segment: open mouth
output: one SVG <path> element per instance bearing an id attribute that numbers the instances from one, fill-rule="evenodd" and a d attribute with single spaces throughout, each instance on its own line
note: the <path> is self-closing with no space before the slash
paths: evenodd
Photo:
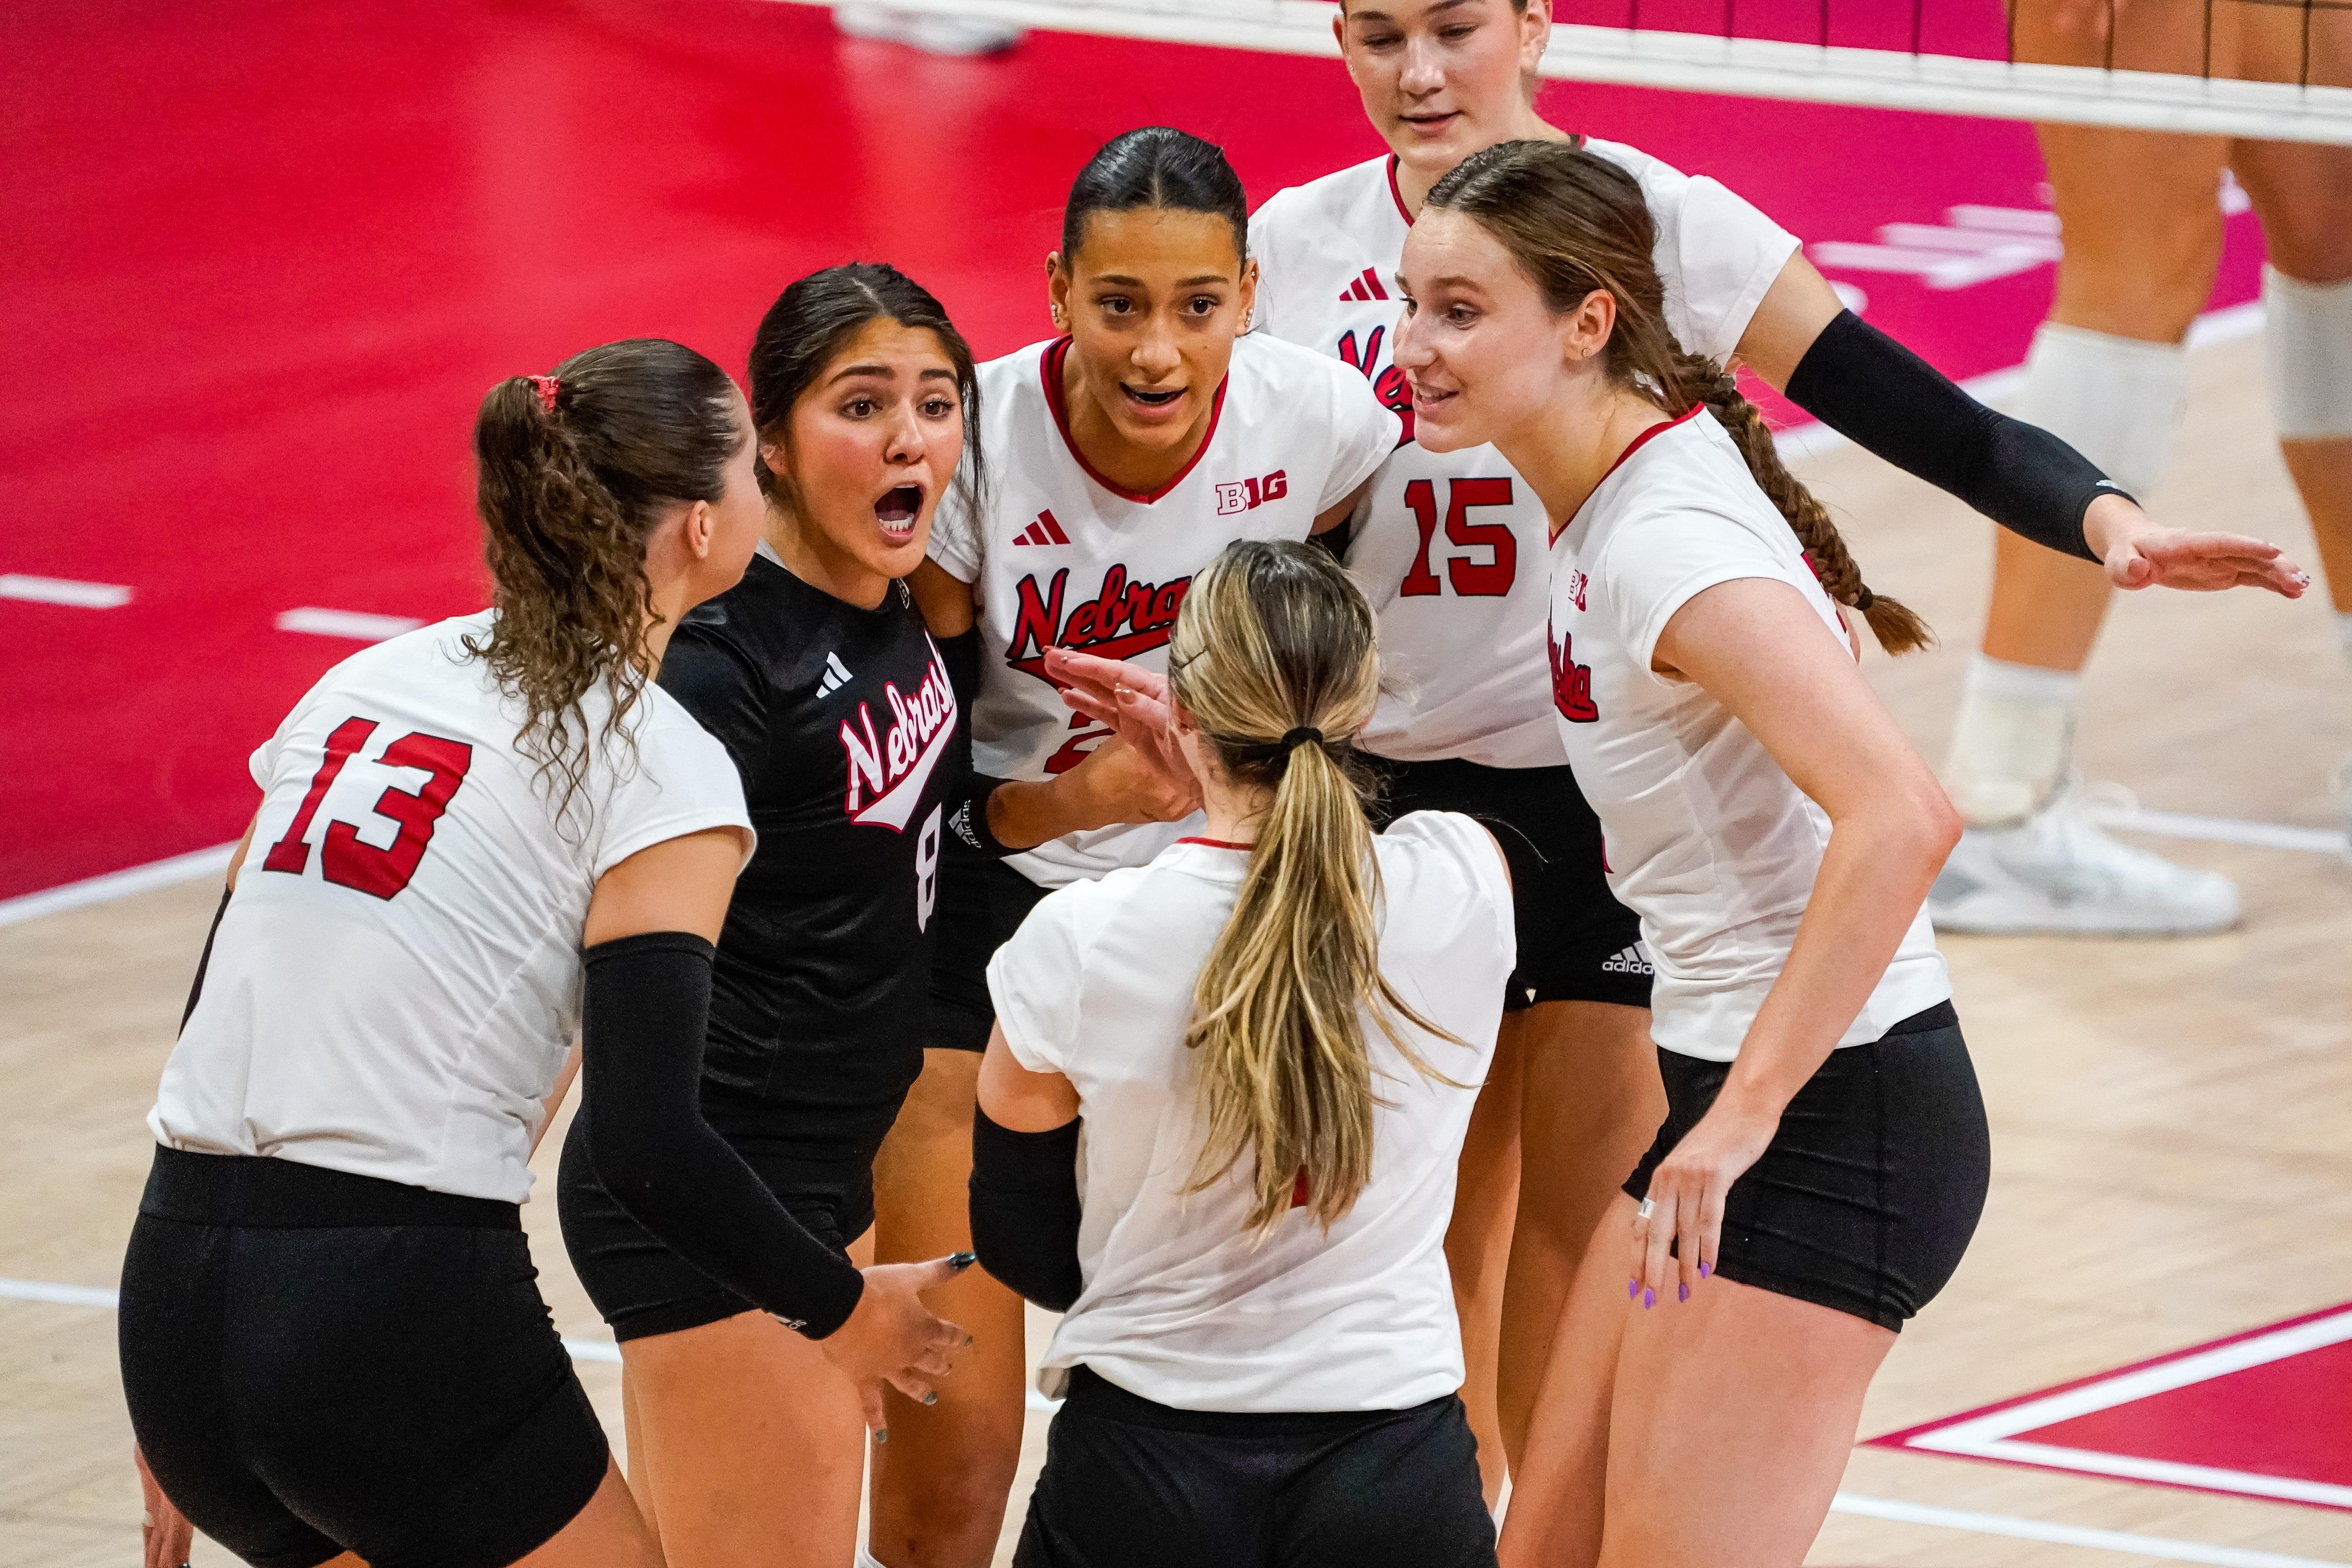
<path id="1" fill-rule="evenodd" d="M 1171 390 L 1161 391 L 1139 389 L 1121 382 L 1121 390 L 1130 399 L 1146 408 L 1163 408 L 1182 398 L 1185 389 L 1181 387 Z"/>
<path id="2" fill-rule="evenodd" d="M 919 486 L 909 484 L 894 487 L 875 503 L 875 516 L 886 533 L 900 539 L 911 535 L 922 505 L 923 490 Z"/>
<path id="3" fill-rule="evenodd" d="M 1458 111 L 1444 111 L 1433 113 L 1410 114 L 1399 117 L 1408 125 L 1424 134 L 1439 133 L 1447 129 L 1458 116 Z"/>
<path id="4" fill-rule="evenodd" d="M 1455 396 L 1456 392 L 1452 390 L 1442 390 L 1416 383 L 1412 388 L 1413 406 L 1418 413 L 1425 413 Z"/>

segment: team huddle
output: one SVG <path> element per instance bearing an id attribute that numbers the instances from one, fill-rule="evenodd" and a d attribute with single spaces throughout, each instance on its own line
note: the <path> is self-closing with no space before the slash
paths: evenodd
<path id="1" fill-rule="evenodd" d="M 122 1274 L 121 1364 L 164 1568 L 195 1528 L 263 1568 L 756 1563 L 977 1568 L 992 1560 L 1019 1455 L 1028 1364 L 1059 1406 L 1014 1560 L 1024 1565 L 1799 1563 L 1821 1523 L 1876 1365 L 1961 1260 L 1988 1186 L 1986 1118 L 1924 904 L 1960 822 L 1859 671 L 1859 629 L 1899 653 L 1927 629 L 1872 587 L 1725 367 L 1738 359 L 1828 422 L 2037 542 L 2097 560 L 2151 531 L 2130 500 L 2063 442 L 1990 413 L 1843 308 L 1782 229 L 1720 184 L 1535 119 L 1526 69 L 1541 16 L 1493 5 L 1349 11 L 1342 37 L 1389 154 L 1248 205 L 1219 148 L 1165 126 L 1119 135 L 1077 172 L 1047 277 L 1055 337 L 985 364 L 907 272 L 857 262 L 793 281 L 759 324 L 745 381 L 675 342 L 616 341 L 492 388 L 474 429 L 493 607 L 370 647 L 325 674 L 252 758 L 260 791 L 150 1123 L 159 1148 Z M 532 1153 L 579 1073 L 556 1196 L 570 1260 L 622 1347 L 625 1478 L 553 1331 L 519 1226 Z M 1416 111 L 1407 31 L 1452 29 L 1457 108 Z M 1040 1358 L 1024 1345 L 1024 1301 L 1063 1314 Z"/>

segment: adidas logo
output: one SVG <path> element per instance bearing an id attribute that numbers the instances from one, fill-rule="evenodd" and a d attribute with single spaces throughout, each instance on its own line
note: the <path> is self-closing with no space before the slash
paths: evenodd
<path id="1" fill-rule="evenodd" d="M 1644 956 L 1639 943 L 1622 949 L 1600 966 L 1603 973 L 1634 975 L 1654 977 L 1654 967 Z"/>
<path id="2" fill-rule="evenodd" d="M 1390 298 L 1379 280 L 1373 268 L 1368 267 L 1339 298 L 1342 300 L 1385 300 Z"/>
<path id="3" fill-rule="evenodd" d="M 817 689 L 817 696 L 821 699 L 829 695 L 851 680 L 853 674 L 839 659 L 836 653 L 828 652 L 825 663 L 825 671 Z"/>
<path id="4" fill-rule="evenodd" d="M 1018 535 L 1013 542 L 1016 545 L 1068 545 L 1071 541 L 1050 510 L 1041 512 L 1035 520 Z"/>

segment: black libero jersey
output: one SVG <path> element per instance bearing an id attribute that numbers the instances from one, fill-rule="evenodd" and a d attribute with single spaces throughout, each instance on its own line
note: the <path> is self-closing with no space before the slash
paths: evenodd
<path id="1" fill-rule="evenodd" d="M 877 610 L 859 610 L 803 582 L 762 551 L 736 588 L 687 614 L 663 658 L 659 683 L 725 746 L 740 770 L 759 846 L 738 881 L 719 946 L 704 1071 L 705 1092 L 724 1095 L 739 1121 L 743 1094 L 760 1097 L 760 1126 L 813 1157 L 871 1157 L 919 1070 L 944 798 L 969 760 L 947 669 L 903 583 L 893 583 Z"/>

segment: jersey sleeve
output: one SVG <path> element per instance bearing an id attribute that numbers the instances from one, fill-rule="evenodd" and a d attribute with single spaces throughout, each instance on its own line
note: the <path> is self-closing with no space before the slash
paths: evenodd
<path id="1" fill-rule="evenodd" d="M 974 482 L 971 458 L 968 453 L 957 476 L 935 510 L 927 555 L 956 580 L 968 584 L 978 581 L 984 563 L 983 524 L 986 500 Z"/>
<path id="2" fill-rule="evenodd" d="M 1753 205 L 1715 180 L 1701 175 L 1682 181 L 1677 243 L 1680 291 L 1688 330 L 1683 347 L 1723 362 L 1734 354 L 1762 298 L 1800 243 L 1797 239 Z"/>
<path id="3" fill-rule="evenodd" d="M 754 841 L 740 779 L 724 746 L 673 705 L 664 711 L 667 694 L 656 689 L 644 694 L 645 723 L 636 727 L 634 756 L 626 743 L 600 744 L 596 766 L 611 768 L 612 786 L 603 806 L 591 873 L 597 879 L 637 852 L 672 839 L 719 827 L 740 829 L 748 862 Z"/>
<path id="4" fill-rule="evenodd" d="M 723 745 L 740 776 L 747 798 L 758 796 L 770 753 L 770 715 L 766 685 L 751 661 L 725 637 L 690 620 L 678 626 L 662 659 L 658 683 L 706 732 Z"/>
<path id="5" fill-rule="evenodd" d="M 1801 556 L 1792 559 L 1774 550 L 1740 519 L 1697 506 L 1675 504 L 1627 521 L 1611 539 L 1591 571 L 1592 584 L 1637 668 L 1665 684 L 1652 668 L 1657 643 L 1672 616 L 1698 594 L 1725 581 L 1769 578 L 1801 589 L 1808 580 Z"/>
<path id="6" fill-rule="evenodd" d="M 1370 381 L 1340 362 L 1316 356 L 1319 367 L 1328 371 L 1334 456 L 1315 507 L 1318 516 L 1343 501 L 1375 473 L 1400 444 L 1404 431 L 1397 415 L 1381 403 Z"/>
<path id="7" fill-rule="evenodd" d="M 988 963 L 987 977 L 998 1023 L 1017 1062 L 1032 1072 L 1066 1072 L 1078 1038 L 1078 1015 L 1082 988 L 1082 960 L 1076 931 L 1088 884 L 1076 884 L 1052 894 L 1040 902 Z"/>

